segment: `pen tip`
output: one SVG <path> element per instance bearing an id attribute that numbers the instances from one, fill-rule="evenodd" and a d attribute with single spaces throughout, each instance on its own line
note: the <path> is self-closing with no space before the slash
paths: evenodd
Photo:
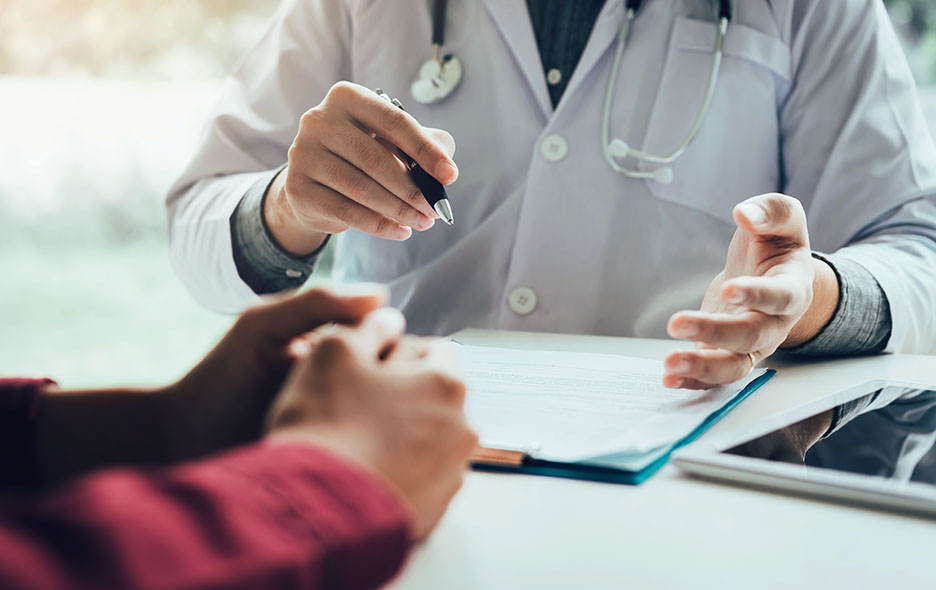
<path id="1" fill-rule="evenodd" d="M 444 222 L 448 225 L 454 225 L 454 217 L 448 199 L 441 199 L 435 203 L 434 208 L 442 220 Z"/>

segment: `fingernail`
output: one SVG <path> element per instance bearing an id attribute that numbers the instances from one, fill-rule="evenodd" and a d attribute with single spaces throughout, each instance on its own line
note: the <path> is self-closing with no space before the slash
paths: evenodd
<path id="1" fill-rule="evenodd" d="M 767 221 L 766 212 L 759 206 L 750 202 L 749 204 L 744 204 L 739 206 L 739 210 L 750 223 L 754 225 L 762 225 Z"/>
<path id="2" fill-rule="evenodd" d="M 423 215 L 418 218 L 418 220 L 416 223 L 417 229 L 422 230 L 428 230 L 434 226 L 435 220 L 427 216 Z"/>
<path id="3" fill-rule="evenodd" d="M 447 161 L 443 160 L 436 166 L 435 173 L 436 178 L 441 182 L 446 185 L 453 183 L 457 178 L 459 173 L 457 167 L 453 164 Z"/>
<path id="4" fill-rule="evenodd" d="M 672 370 L 673 373 L 684 374 L 688 373 L 691 369 L 691 364 L 685 360 L 680 360 L 675 366 Z"/>
<path id="5" fill-rule="evenodd" d="M 685 384 L 685 380 L 679 379 L 681 380 L 677 380 L 674 384 L 672 388 L 679 389 L 683 388 Z"/>
<path id="6" fill-rule="evenodd" d="M 408 239 L 412 236 L 412 229 L 406 226 L 398 226 L 394 232 L 394 238 L 399 240 L 404 241 Z"/>

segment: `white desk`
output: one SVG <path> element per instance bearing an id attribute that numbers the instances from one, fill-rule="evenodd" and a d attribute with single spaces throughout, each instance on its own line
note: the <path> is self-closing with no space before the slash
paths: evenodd
<path id="1" fill-rule="evenodd" d="M 636 487 L 521 475 L 470 473 L 438 530 L 424 547 L 418 549 L 393 588 L 400 590 L 497 590 L 554 589 L 571 590 L 675 588 L 776 588 L 786 590 L 805 588 L 936 588 L 936 522 L 692 480 L 669 465 L 646 483 Z M 869 358 L 790 364 L 770 360 L 764 365 L 780 369 L 777 375 L 695 443 L 723 446 L 771 431 L 771 426 L 752 430 L 753 423 L 785 413 L 788 419 L 803 418 L 841 402 L 834 393 L 873 379 L 887 379 L 936 384 L 936 356 L 882 356 Z M 675 347 L 673 342 L 584 336 L 563 336 L 467 330 L 455 336 L 461 343 L 493 346 L 605 352 L 659 359 Z"/>

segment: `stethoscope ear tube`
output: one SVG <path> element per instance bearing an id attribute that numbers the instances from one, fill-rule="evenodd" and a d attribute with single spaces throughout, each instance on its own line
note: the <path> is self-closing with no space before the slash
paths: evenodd
<path id="1" fill-rule="evenodd" d="M 630 146 L 623 139 L 610 137 L 611 114 L 614 93 L 624 49 L 628 39 L 631 27 L 642 4 L 642 0 L 626 0 L 626 11 L 618 38 L 617 48 L 606 91 L 602 118 L 601 139 L 603 154 L 610 167 L 615 171 L 633 179 L 651 179 L 661 184 L 671 184 L 674 179 L 674 171 L 670 165 L 685 153 L 701 129 L 714 96 L 723 56 L 723 50 L 732 8 L 731 0 L 712 0 L 719 12 L 717 16 L 717 35 L 714 48 L 714 56 L 708 84 L 699 112 L 687 137 L 667 156 L 653 154 Z M 645 171 L 622 166 L 621 161 L 632 158 L 641 162 L 659 165 L 655 170 Z"/>

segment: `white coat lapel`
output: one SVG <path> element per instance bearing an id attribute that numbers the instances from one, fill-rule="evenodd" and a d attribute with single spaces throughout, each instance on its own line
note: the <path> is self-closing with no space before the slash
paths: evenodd
<path id="1" fill-rule="evenodd" d="M 521 0 L 484 0 L 489 12 L 525 77 L 545 117 L 549 117 L 552 110 L 541 61 L 525 1 Z"/>

